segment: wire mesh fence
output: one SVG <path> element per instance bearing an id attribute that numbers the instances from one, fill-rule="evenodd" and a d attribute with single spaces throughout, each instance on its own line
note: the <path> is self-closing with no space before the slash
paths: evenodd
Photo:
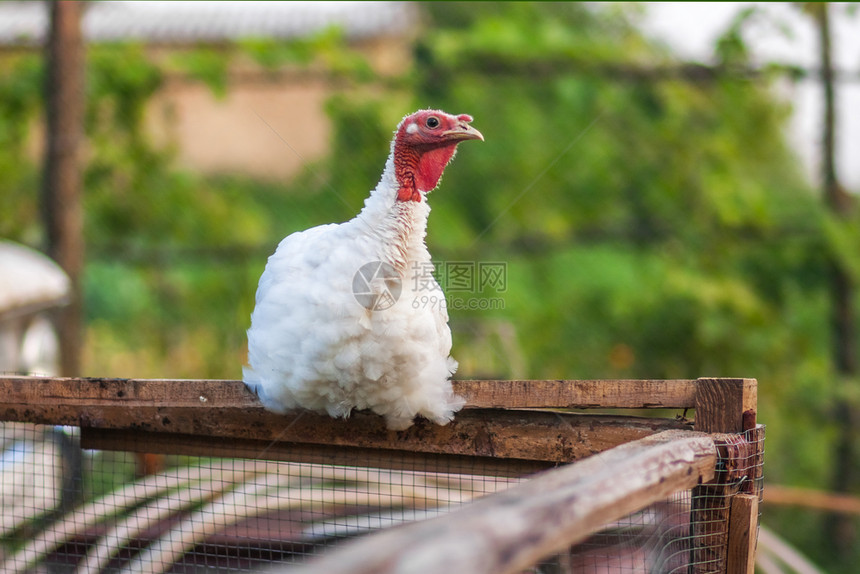
<path id="1" fill-rule="evenodd" d="M 95 573 L 185 573 L 256 572 L 275 566 L 288 569 L 335 550 L 344 541 L 407 523 L 447 514 L 478 498 L 507 490 L 529 478 L 493 475 L 499 470 L 475 467 L 464 473 L 460 463 L 455 473 L 429 469 L 412 460 L 396 462 L 396 451 L 383 461 L 374 453 L 352 466 L 269 461 L 258 458 L 212 458 L 204 456 L 144 455 L 137 452 L 80 450 L 77 428 L 5 423 L 0 432 L 0 494 L 3 504 L 1 571 L 13 573 L 44 572 Z M 706 546 L 726 542 L 725 496 L 703 509 L 696 497 L 715 498 L 714 492 L 683 491 L 606 525 L 583 542 L 532 567 L 526 572 L 686 572 L 697 559 L 708 573 Z M 731 491 L 761 492 L 760 455 L 748 459 L 722 456 L 717 469 L 735 468 L 723 485 Z M 127 442 L 128 451 L 144 451 L 152 443 Z M 750 441 L 764 439 L 761 434 L 747 437 Z M 391 470 L 380 466 L 398 466 L 407 470 Z"/>
<path id="2" fill-rule="evenodd" d="M 724 572 L 727 566 L 716 558 L 717 547 L 727 544 L 729 514 L 731 510 L 731 499 L 727 494 L 745 492 L 755 495 L 760 503 L 763 493 L 764 426 L 740 434 L 736 443 L 744 445 L 742 452 L 730 453 L 723 449 L 718 449 L 717 473 L 724 472 L 724 480 L 713 487 L 703 487 L 682 491 L 607 525 L 584 541 L 571 547 L 569 551 L 546 560 L 530 571 L 537 573 L 564 572 L 588 573 L 655 573 L 678 574 L 690 572 Z"/>
<path id="3" fill-rule="evenodd" d="M 506 488 L 518 479 L 414 470 L 400 471 L 375 468 L 372 456 L 363 467 L 185 456 L 163 457 L 148 469 L 156 473 L 143 476 L 149 455 L 121 452 L 80 450 L 75 441 L 77 430 L 7 423 L 3 428 L 2 472 L 4 572 L 32 572 L 38 566 L 59 572 L 251 572 L 273 563 L 298 564 L 331 548 L 344 539 L 443 513 L 475 498 Z M 66 460 L 77 457 L 79 464 L 70 466 Z M 141 450 L 141 444 L 128 444 L 130 450 Z"/>
<path id="4" fill-rule="evenodd" d="M 571 547 L 568 553 L 560 554 L 536 567 L 534 572 L 620 572 L 685 572 L 690 561 L 690 509 L 691 495 L 689 491 L 683 491 L 606 526 L 583 542 Z"/>

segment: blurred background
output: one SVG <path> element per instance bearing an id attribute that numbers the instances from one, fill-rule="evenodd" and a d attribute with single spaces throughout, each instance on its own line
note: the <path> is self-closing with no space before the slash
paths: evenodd
<path id="1" fill-rule="evenodd" d="M 51 29 L 51 7 L 41 2 L 0 2 L 0 237 L 48 253 L 71 277 L 71 303 L 59 317 L 64 374 L 132 378 L 240 378 L 257 280 L 280 239 L 294 231 L 354 217 L 381 175 L 393 129 L 406 113 L 429 107 L 473 115 L 487 142 L 465 146 L 433 195 L 427 242 L 455 304 L 449 309 L 460 378 L 640 378 L 753 377 L 759 380 L 759 420 L 767 424 L 764 522 L 829 572 L 854 572 L 860 556 L 860 388 L 857 314 L 860 240 L 856 194 L 860 186 L 858 106 L 860 16 L 850 4 L 407 3 L 399 2 L 88 2 Z M 483 265 L 504 273 L 491 281 L 462 282 L 453 270 Z"/>

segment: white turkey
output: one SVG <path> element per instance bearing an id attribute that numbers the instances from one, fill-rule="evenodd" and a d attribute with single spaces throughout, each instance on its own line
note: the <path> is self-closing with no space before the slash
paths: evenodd
<path id="1" fill-rule="evenodd" d="M 405 117 L 397 127 L 381 180 L 366 200 L 363 210 L 349 222 L 319 226 L 287 236 L 269 259 L 259 283 L 248 335 L 248 365 L 243 370 L 244 380 L 267 409 L 283 414 L 298 407 L 328 414 L 333 417 L 348 417 L 352 409 L 369 409 L 384 417 L 389 429 L 400 430 L 410 427 L 417 414 L 439 424 L 447 424 L 464 401 L 453 393 L 450 379 L 458 365 L 450 355 L 452 341 L 442 291 L 430 272 L 433 264 L 424 241 L 429 210 L 426 195 L 436 187 L 459 142 L 484 139 L 481 133 L 470 125 L 470 115 L 451 115 L 438 110 L 422 110 Z"/>

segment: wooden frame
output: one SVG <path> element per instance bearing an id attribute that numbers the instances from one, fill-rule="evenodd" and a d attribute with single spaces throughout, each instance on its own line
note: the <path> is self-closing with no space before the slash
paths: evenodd
<path id="1" fill-rule="evenodd" d="M 685 488 L 693 488 L 692 528 L 694 572 L 752 572 L 760 492 L 762 427 L 756 424 L 756 380 L 747 379 L 578 381 L 574 380 L 522 381 L 454 381 L 455 392 L 467 399 L 466 407 L 445 427 L 420 420 L 404 432 L 387 431 L 382 418 L 367 412 L 356 412 L 346 421 L 309 413 L 278 415 L 267 412 L 241 381 L 211 380 L 161 380 L 0 377 L 0 420 L 80 426 L 82 447 L 94 449 L 251 458 L 352 465 L 372 464 L 379 467 L 507 476 L 520 476 L 605 453 L 662 444 L 661 439 L 679 433 L 701 442 L 704 432 L 722 468 L 712 476 L 703 471 Z M 620 415 L 613 413 L 589 414 L 563 412 L 559 409 L 659 409 L 694 409 L 695 420 Z M 579 521 L 593 530 L 612 513 L 607 507 L 595 507 L 593 513 Z M 574 469 L 594 458 L 552 472 L 562 472 L 559 486 L 582 471 Z"/>
<path id="2" fill-rule="evenodd" d="M 504 476 L 521 475 L 575 460 L 664 430 L 692 428 L 688 421 L 612 415 L 573 415 L 568 413 L 496 409 L 499 404 L 512 404 L 516 408 L 534 408 L 542 404 L 554 408 L 622 407 L 627 408 L 683 408 L 694 399 L 694 381 L 612 381 L 607 387 L 596 381 L 456 381 L 455 390 L 467 399 L 467 406 L 449 425 L 441 426 L 421 420 L 404 432 L 387 431 L 381 416 L 359 411 L 345 421 L 307 412 L 279 416 L 265 410 L 241 381 L 101 379 L 4 377 L 0 379 L 0 420 L 81 426 L 83 448 L 133 450 L 171 454 L 193 454 L 203 449 L 211 455 L 338 464 L 358 464 L 372 456 L 385 468 L 439 468 L 439 455 L 445 455 L 444 469 Z M 146 440 L 129 440 L 132 435 Z"/>

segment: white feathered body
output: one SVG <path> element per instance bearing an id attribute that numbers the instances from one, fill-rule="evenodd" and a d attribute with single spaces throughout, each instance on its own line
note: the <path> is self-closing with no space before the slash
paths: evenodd
<path id="1" fill-rule="evenodd" d="M 357 217 L 345 223 L 320 226 L 287 236 L 269 259 L 259 283 L 248 336 L 250 365 L 244 368 L 244 379 L 268 409 L 283 413 L 299 407 L 346 418 L 353 409 L 370 409 L 384 417 L 390 429 L 409 427 L 417 414 L 441 424 L 447 423 L 464 402 L 453 394 L 450 378 L 458 366 L 450 356 L 452 340 L 441 290 L 425 271 L 432 260 L 424 242 L 429 207 L 422 193 L 421 201 L 396 201 L 398 186 L 390 156 L 381 180 Z M 368 309 L 357 300 L 352 284 L 356 273 L 364 264 L 382 262 L 399 272 L 402 291 L 394 306 Z M 385 283 L 376 280 L 374 289 L 385 290 Z M 430 300 L 438 304 L 421 304 Z"/>

